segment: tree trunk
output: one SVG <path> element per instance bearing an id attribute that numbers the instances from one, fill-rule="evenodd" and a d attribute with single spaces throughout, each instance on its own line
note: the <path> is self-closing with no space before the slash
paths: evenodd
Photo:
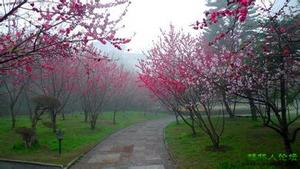
<path id="1" fill-rule="evenodd" d="M 114 111 L 113 114 L 113 124 L 116 124 L 116 111 Z"/>
<path id="2" fill-rule="evenodd" d="M 222 91 L 222 97 L 224 105 L 225 105 L 226 111 L 231 119 L 232 118 L 234 117 L 234 114 L 231 109 L 227 100 L 226 94 L 225 91 Z"/>
<path id="3" fill-rule="evenodd" d="M 180 116 L 184 123 L 190 127 L 192 131 L 193 135 L 195 132 L 195 128 L 193 123 L 193 125 L 188 122 L 186 118 L 185 120 L 185 117 L 179 112 L 175 110 L 172 111 L 176 112 L 176 114 Z M 193 110 L 189 109 L 190 112 Z"/>
<path id="4" fill-rule="evenodd" d="M 288 134 L 283 134 L 282 136 L 284 144 L 285 152 L 288 154 L 292 154 L 293 153 L 291 143 L 288 137 Z"/>
<path id="5" fill-rule="evenodd" d="M 296 114 L 298 117 L 299 113 L 299 109 L 298 98 L 295 99 L 296 105 Z"/>
<path id="6" fill-rule="evenodd" d="M 64 111 L 61 112 L 62 116 L 62 120 L 65 120 L 65 115 Z"/>
<path id="7" fill-rule="evenodd" d="M 54 134 L 56 131 L 56 112 L 53 110 L 50 111 L 51 113 L 52 127 Z"/>
<path id="8" fill-rule="evenodd" d="M 84 111 L 84 122 L 88 122 L 88 112 L 86 111 Z"/>
<path id="9" fill-rule="evenodd" d="M 215 135 L 209 131 L 207 134 L 208 134 L 212 143 L 213 148 L 214 150 L 218 150 L 220 147 L 219 137 Z"/>
<path id="10" fill-rule="evenodd" d="M 40 117 L 43 113 L 45 111 L 39 112 L 41 113 L 38 112 L 40 107 L 38 106 L 36 106 L 32 115 L 31 121 L 31 125 L 32 129 L 36 130 L 36 128 L 38 121 Z"/>
<path id="11" fill-rule="evenodd" d="M 267 117 L 271 115 L 271 108 L 267 103 L 265 106 L 265 115 L 262 113 L 262 111 L 259 111 L 261 117 L 263 121 L 263 125 L 266 126 L 267 121 L 268 121 L 265 117 L 266 114 L 267 116 Z M 266 99 L 266 103 L 270 102 L 269 101 L 269 91 L 268 86 L 265 90 Z"/>
<path id="12" fill-rule="evenodd" d="M 216 149 L 214 150 L 219 150 L 220 149 L 220 145 L 218 140 L 217 142 L 216 139 L 213 145 L 213 147 Z"/>
<path id="13" fill-rule="evenodd" d="M 96 121 L 95 120 L 91 120 L 90 122 L 90 126 L 92 130 L 94 130 L 96 125 Z"/>
<path id="14" fill-rule="evenodd" d="M 37 120 L 38 122 L 37 116 L 34 114 L 31 119 L 31 128 L 34 130 L 36 130 Z"/>
<path id="15" fill-rule="evenodd" d="M 52 126 L 53 124 L 52 128 L 53 126 L 53 133 L 57 132 L 56 131 L 56 117 L 54 117 L 53 122 Z"/>
<path id="16" fill-rule="evenodd" d="M 179 125 L 179 123 L 178 114 L 175 112 L 174 112 L 176 120 L 176 124 Z"/>
<path id="17" fill-rule="evenodd" d="M 11 128 L 12 129 L 14 129 L 16 126 L 16 120 L 15 113 L 13 110 L 11 113 L 11 121 L 12 119 L 11 123 L 12 121 Z"/>
<path id="18" fill-rule="evenodd" d="M 284 143 L 286 153 L 289 154 L 293 153 L 292 152 L 291 142 L 289 138 L 289 127 L 287 119 L 287 93 L 288 93 L 287 89 L 286 78 L 284 74 L 281 74 L 280 77 L 280 94 L 281 118 L 280 126 Z M 281 62 L 280 67 L 281 71 L 285 72 L 285 67 L 284 60 L 283 56 L 279 58 Z"/>
<path id="19" fill-rule="evenodd" d="M 16 125 L 16 117 L 14 109 L 14 105 L 16 104 L 12 103 L 10 106 L 11 120 L 11 129 L 14 129 Z"/>
<path id="20" fill-rule="evenodd" d="M 235 98 L 232 112 L 234 113 L 232 114 L 235 114 L 237 101 L 236 98 Z"/>
<path id="21" fill-rule="evenodd" d="M 197 135 L 196 132 L 195 128 L 194 123 L 195 122 L 191 122 L 194 124 L 190 127 L 192 128 L 192 136 L 195 137 Z"/>
<path id="22" fill-rule="evenodd" d="M 251 113 L 252 120 L 256 121 L 257 119 L 257 108 L 254 103 L 254 100 L 251 98 L 249 98 L 250 111 Z"/>
<path id="23" fill-rule="evenodd" d="M 195 124 L 195 120 L 193 116 L 192 112 L 190 112 L 191 124 L 192 134 L 194 138 L 196 135 Z"/>
<path id="24" fill-rule="evenodd" d="M 251 91 L 247 91 L 246 94 L 247 95 L 250 108 L 250 112 L 251 114 L 252 120 L 256 121 L 257 119 L 257 115 L 258 109 L 255 104 Z"/>
<path id="25" fill-rule="evenodd" d="M 96 126 L 97 116 L 96 114 L 91 114 L 90 117 L 90 126 L 92 130 L 94 130 Z"/>
<path id="26" fill-rule="evenodd" d="M 29 117 L 32 122 L 33 117 L 33 113 L 30 109 L 29 113 Z"/>

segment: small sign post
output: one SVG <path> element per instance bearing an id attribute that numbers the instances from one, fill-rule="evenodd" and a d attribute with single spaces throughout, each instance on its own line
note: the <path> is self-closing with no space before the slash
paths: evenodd
<path id="1" fill-rule="evenodd" d="M 64 134 L 61 129 L 58 129 L 56 132 L 56 136 L 58 140 L 59 146 L 59 155 L 61 155 L 61 141 L 63 140 L 64 136 Z"/>

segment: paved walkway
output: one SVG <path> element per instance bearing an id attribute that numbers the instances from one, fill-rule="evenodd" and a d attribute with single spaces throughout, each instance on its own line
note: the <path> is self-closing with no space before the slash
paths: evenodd
<path id="1" fill-rule="evenodd" d="M 155 120 L 137 124 L 127 128 L 123 129 L 116 133 L 110 136 L 98 145 L 91 151 L 84 156 L 80 161 L 71 167 L 71 169 L 172 169 L 172 164 L 168 154 L 165 148 L 163 137 L 163 129 L 168 123 L 172 121 L 172 118 L 167 118 L 163 119 Z"/>

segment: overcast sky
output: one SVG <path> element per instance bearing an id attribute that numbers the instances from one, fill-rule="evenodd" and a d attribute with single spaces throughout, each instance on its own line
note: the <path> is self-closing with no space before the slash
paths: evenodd
<path id="1" fill-rule="evenodd" d="M 170 23 L 174 25 L 189 31 L 195 31 L 189 25 L 193 24 L 197 19 L 203 18 L 203 12 L 205 8 L 205 0 L 131 0 L 132 4 L 130 5 L 129 10 L 122 23 L 127 27 L 119 32 L 122 35 L 129 36 L 136 33 L 131 42 L 127 47 L 135 53 L 141 53 L 141 51 L 148 49 L 151 45 L 153 40 L 157 38 L 160 32 L 160 28 L 167 29 Z"/>
<path id="2" fill-rule="evenodd" d="M 141 54 L 152 46 L 152 41 L 157 39 L 157 38 L 160 33 L 160 28 L 164 29 L 168 29 L 170 22 L 177 27 L 175 28 L 182 28 L 186 31 L 194 33 L 199 33 L 190 26 L 192 24 L 197 20 L 201 20 L 204 16 L 204 11 L 208 9 L 205 6 L 207 0 L 131 0 L 132 3 L 129 8 L 127 14 L 124 18 L 122 22 L 126 27 L 119 32 L 121 37 L 129 37 L 136 33 L 131 42 L 126 46 L 126 49 L 130 49 L 132 51 L 128 52 L 125 50 L 120 51 L 108 45 L 100 47 L 105 51 L 118 58 L 124 63 L 130 65 L 132 68 L 137 63 L 137 59 L 143 57 Z M 275 0 L 278 5 L 276 6 L 281 6 L 285 0 Z M 292 0 L 294 5 L 297 0 L 296 0 Z M 270 1 L 268 0 L 262 0 L 265 1 Z"/>

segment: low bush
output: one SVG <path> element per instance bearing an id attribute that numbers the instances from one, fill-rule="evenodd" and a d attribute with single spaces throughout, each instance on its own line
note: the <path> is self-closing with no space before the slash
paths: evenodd
<path id="1" fill-rule="evenodd" d="M 49 121 L 44 121 L 42 122 L 43 126 L 45 126 L 47 128 L 53 128 L 53 123 Z"/>
<path id="2" fill-rule="evenodd" d="M 26 148 L 30 148 L 35 144 L 37 144 L 37 138 L 35 130 L 31 128 L 23 127 L 21 127 L 16 129 L 16 133 L 18 133 L 22 138 L 24 142 Z"/>

